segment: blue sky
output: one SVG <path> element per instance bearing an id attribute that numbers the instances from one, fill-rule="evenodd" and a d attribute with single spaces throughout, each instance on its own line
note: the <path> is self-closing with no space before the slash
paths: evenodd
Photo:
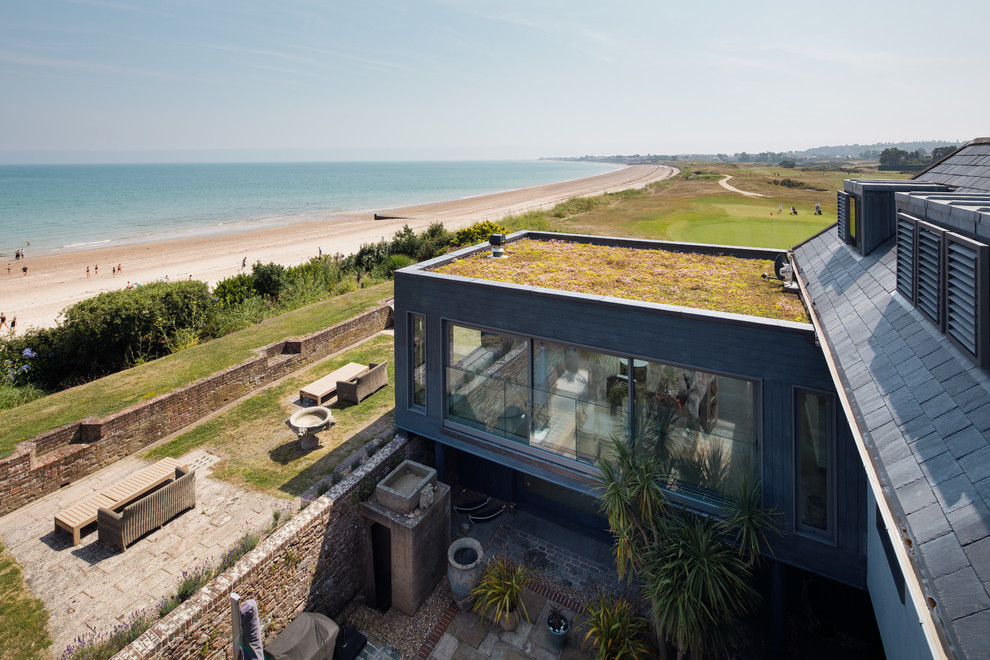
<path id="1" fill-rule="evenodd" d="M 990 2 L 710 2 L 542 0 L 417 1 L 179 0 L 4 0 L 0 39 L 0 160 L 356 160 L 530 158 L 559 155 L 778 151 L 834 144 L 933 139 L 965 140 L 990 134 L 987 124 Z"/>

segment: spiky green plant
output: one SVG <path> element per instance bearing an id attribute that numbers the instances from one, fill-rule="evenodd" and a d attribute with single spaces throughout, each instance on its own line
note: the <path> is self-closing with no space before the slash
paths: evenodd
<path id="1" fill-rule="evenodd" d="M 501 620 L 503 616 L 516 610 L 517 605 L 528 622 L 530 617 L 521 598 L 523 590 L 529 585 L 533 578 L 532 572 L 528 568 L 513 561 L 506 556 L 500 554 L 494 556 L 485 567 L 482 577 L 472 589 L 474 600 L 474 610 L 495 621 Z"/>
<path id="2" fill-rule="evenodd" d="M 730 624 L 739 613 L 746 612 L 759 597 L 749 583 L 750 568 L 736 550 L 722 539 L 724 528 L 720 522 L 708 517 L 685 514 L 681 517 L 669 517 L 656 522 L 662 541 L 650 547 L 641 573 L 654 620 L 661 632 L 677 646 L 679 658 L 690 650 L 694 658 L 700 658 L 707 652 L 726 649 L 732 643 Z"/>
<path id="3" fill-rule="evenodd" d="M 645 658 L 651 657 L 653 649 L 648 640 L 648 631 L 649 625 L 646 619 L 635 611 L 633 604 L 623 598 L 614 599 L 599 591 L 596 601 L 588 607 L 587 632 L 585 636 L 585 643 L 591 642 L 597 660 L 613 660 Z"/>
<path id="4" fill-rule="evenodd" d="M 759 480 L 748 477 L 739 484 L 729 503 L 724 507 L 725 513 L 724 524 L 733 538 L 741 554 L 750 566 L 755 565 L 759 560 L 761 548 L 769 548 L 767 540 L 769 534 L 779 534 L 781 530 L 777 527 L 776 512 L 762 507 L 762 484 Z"/>

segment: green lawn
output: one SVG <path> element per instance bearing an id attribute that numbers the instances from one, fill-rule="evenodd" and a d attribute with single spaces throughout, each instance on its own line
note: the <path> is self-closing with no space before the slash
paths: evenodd
<path id="1" fill-rule="evenodd" d="M 22 571 L 10 553 L 0 543 L 0 657 L 6 660 L 40 660 L 50 657 L 46 649 L 52 644 L 48 629 L 48 615 L 41 601 L 32 596 L 24 583 Z"/>
<path id="2" fill-rule="evenodd" d="M 145 454 L 145 458 L 179 457 L 201 446 L 224 459 L 213 468 L 213 476 L 238 486 L 280 497 L 296 497 L 329 473 L 345 458 L 391 426 L 394 418 L 394 389 L 393 342 L 390 336 L 380 335 L 331 359 L 294 374 L 275 386 L 265 389 L 227 411 Z M 388 361 L 389 384 L 358 404 L 336 402 L 330 407 L 337 422 L 335 426 L 319 435 L 322 447 L 308 452 L 300 450 L 296 437 L 283 421 L 300 407 L 296 402 L 300 388 L 350 362 L 364 363 Z"/>
<path id="3" fill-rule="evenodd" d="M 849 178 L 902 178 L 907 175 L 865 169 L 857 172 L 809 171 L 757 165 L 710 163 L 677 163 L 683 172 L 676 177 L 653 185 L 642 191 L 628 191 L 606 196 L 606 202 L 564 218 L 556 218 L 548 214 L 530 214 L 505 220 L 504 224 L 511 230 L 533 228 L 543 230 L 690 242 L 786 249 L 810 237 L 836 220 L 836 191 L 842 189 L 843 180 Z M 718 184 L 724 175 L 731 175 L 730 185 L 744 191 L 765 194 L 765 198 L 747 197 L 724 189 Z M 823 216 L 814 216 L 815 202 L 821 203 Z M 786 178 L 800 187 L 795 188 L 779 185 Z M 799 212 L 795 217 L 786 213 L 793 204 Z M 778 201 L 784 208 L 784 216 L 777 215 Z"/>
<path id="4" fill-rule="evenodd" d="M 34 401 L 0 413 L 0 457 L 10 455 L 17 443 L 44 432 L 89 416 L 102 417 L 177 388 L 253 357 L 255 349 L 287 338 L 304 336 L 351 318 L 373 307 L 392 295 L 392 282 L 387 282 L 301 308 L 224 337 L 186 349 L 180 352 Z"/>

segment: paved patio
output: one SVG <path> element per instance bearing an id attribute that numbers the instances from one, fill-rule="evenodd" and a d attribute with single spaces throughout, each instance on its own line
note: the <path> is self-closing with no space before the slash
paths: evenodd
<path id="1" fill-rule="evenodd" d="M 525 512 L 506 513 L 490 522 L 472 525 L 469 534 L 483 545 L 486 555 L 504 553 L 536 571 L 537 577 L 531 588 L 525 592 L 524 602 L 531 621 L 521 621 L 516 631 L 507 632 L 470 611 L 460 612 L 451 600 L 438 623 L 416 623 L 422 612 L 413 617 L 406 617 L 391 610 L 386 618 L 392 621 L 380 630 L 361 629 L 369 636 L 368 645 L 358 657 L 362 660 L 398 660 L 403 657 L 421 660 L 572 660 L 594 658 L 594 653 L 584 645 L 584 616 L 579 613 L 581 606 L 601 589 L 614 595 L 625 593 L 625 584 L 618 581 L 610 545 L 596 541 Z M 561 652 L 553 649 L 544 623 L 552 601 L 561 606 L 572 623 L 565 648 Z M 424 642 L 417 653 L 400 653 L 393 647 L 404 646 L 404 640 L 386 640 L 390 627 L 394 634 L 404 635 L 421 625 L 428 625 Z M 454 512 L 452 516 L 452 537 L 458 537 L 461 524 L 468 516 Z M 381 622 L 367 607 L 361 607 L 362 613 L 353 617 L 358 621 Z M 436 590 L 450 594 L 445 577 Z"/>
<path id="2" fill-rule="evenodd" d="M 50 650 L 56 658 L 78 636 L 113 627 L 128 620 L 133 612 L 150 607 L 174 593 L 184 571 L 218 558 L 248 530 L 255 531 L 271 523 L 273 509 L 289 506 L 290 502 L 238 488 L 209 477 L 209 469 L 218 459 L 204 450 L 196 450 L 180 459 L 196 471 L 197 506 L 129 546 L 123 554 L 98 544 L 95 523 L 84 529 L 81 544 L 73 548 L 71 533 L 54 530 L 54 514 L 148 466 L 148 462 L 131 456 L 0 518 L 0 539 L 21 565 L 29 588 L 44 604 L 50 615 L 49 628 L 54 642 Z"/>

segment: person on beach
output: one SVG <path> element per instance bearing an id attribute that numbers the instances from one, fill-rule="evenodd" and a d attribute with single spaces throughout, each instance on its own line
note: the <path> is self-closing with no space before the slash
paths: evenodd
<path id="1" fill-rule="evenodd" d="M 90 275 L 90 268 L 87 264 L 86 271 L 86 277 L 89 277 Z"/>
<path id="2" fill-rule="evenodd" d="M 16 250 L 15 253 L 15 260 L 20 260 L 21 256 L 21 254 L 20 250 Z"/>
<path id="3" fill-rule="evenodd" d="M 1 312 L 0 313 L 0 329 L 1 329 L 7 325 L 5 313 Z"/>
<path id="4" fill-rule="evenodd" d="M 246 268 L 247 262 L 246 256 L 245 256 L 242 261 L 241 270 L 242 271 Z"/>
<path id="5" fill-rule="evenodd" d="M 16 321 L 16 316 L 14 316 L 11 320 L 9 326 L 9 330 L 11 335 L 15 335 Z"/>
<path id="6" fill-rule="evenodd" d="M 27 266 L 23 266 L 22 269 L 23 276 L 26 276 L 27 274 L 28 268 Z"/>
<path id="7" fill-rule="evenodd" d="M 116 270 L 118 274 L 122 272 L 122 268 L 121 264 L 118 264 L 116 268 Z"/>
<path id="8" fill-rule="evenodd" d="M 98 264 L 96 265 L 94 265 L 94 274 L 97 275 L 98 275 Z"/>

